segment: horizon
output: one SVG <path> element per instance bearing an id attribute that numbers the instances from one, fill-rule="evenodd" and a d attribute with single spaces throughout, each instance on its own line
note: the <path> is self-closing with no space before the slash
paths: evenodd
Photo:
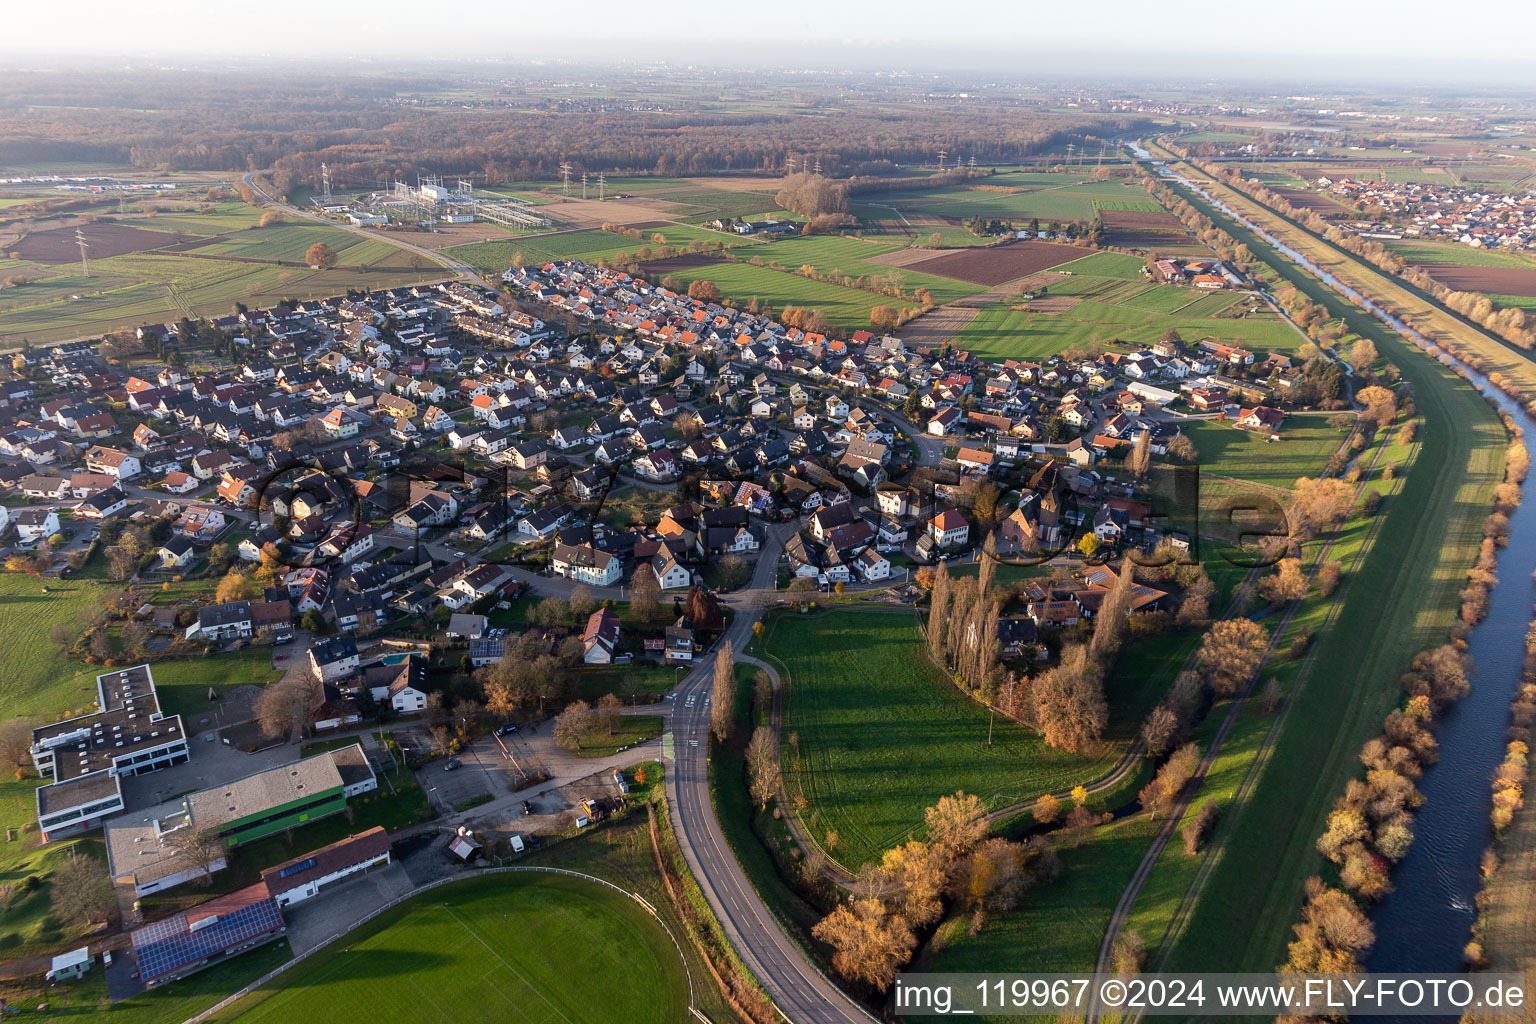
<path id="1" fill-rule="evenodd" d="M 826 9 L 802 1 L 779 7 L 777 20 L 768 47 L 772 57 L 757 57 L 742 40 L 762 41 L 764 27 L 744 12 L 708 9 L 693 0 L 663 0 L 643 22 L 624 15 L 633 8 L 601 0 L 572 25 L 555 10 L 529 10 L 514 23 L 445 17 L 433 32 L 403 32 L 401 19 L 424 21 L 420 5 L 394 0 L 368 4 L 345 0 L 329 8 L 324 23 L 309 26 L 310 7 L 286 0 L 268 6 L 262 25 L 286 26 L 280 47 L 251 31 L 250 18 L 238 9 L 205 9 L 183 0 L 168 5 L 171 17 L 150 23 L 106 0 L 81 0 L 63 38 L 55 12 L 30 8 L 12 12 L 0 52 L 56 69 L 111 58 L 141 62 L 328 61 L 346 69 L 411 59 L 429 66 L 447 60 L 538 67 L 665 64 L 673 69 L 885 72 L 908 75 L 1092 78 L 1117 82 L 1146 77 L 1178 82 L 1282 82 L 1499 87 L 1528 91 L 1536 80 L 1536 59 L 1526 42 L 1536 30 L 1536 7 L 1518 11 L 1497 0 L 1471 0 L 1451 22 L 1422 0 L 1396 6 L 1389 23 L 1372 11 L 1307 0 L 1271 17 L 1232 9 L 1220 21 L 1147 17 L 1145 9 L 1126 0 L 1110 0 L 1096 8 L 1087 39 L 1076 11 L 1048 6 L 1021 16 L 995 0 L 985 0 L 965 21 L 931 22 L 926 8 L 910 0 L 880 5 L 861 3 Z M 690 26 L 686 39 L 671 29 L 680 22 Z M 988 24 L 986 38 L 977 39 L 974 25 Z"/>

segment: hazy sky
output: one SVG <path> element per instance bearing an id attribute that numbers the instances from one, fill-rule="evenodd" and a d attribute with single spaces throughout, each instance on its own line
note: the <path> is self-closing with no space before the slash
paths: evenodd
<path id="1" fill-rule="evenodd" d="M 447 3 L 425 0 L 262 0 L 253 4 L 199 0 L 71 0 L 61 7 L 29 0 L 7 6 L 0 52 L 31 65 L 30 56 L 298 56 L 426 58 L 465 56 L 533 60 L 545 56 L 596 62 L 651 57 L 725 65 L 797 64 L 804 66 L 1061 72 L 1066 71 L 1251 73 L 1348 78 L 1382 71 L 1400 80 L 1497 80 L 1536 88 L 1536 2 L 1527 0 L 1293 0 L 1283 3 L 1157 3 L 1150 0 L 968 0 L 889 0 L 879 3 L 839 0 L 584 0 L 578 3 Z"/>

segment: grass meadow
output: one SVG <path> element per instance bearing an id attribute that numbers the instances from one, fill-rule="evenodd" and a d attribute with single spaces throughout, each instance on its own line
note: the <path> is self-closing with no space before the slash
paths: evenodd
<path id="1" fill-rule="evenodd" d="M 838 832 L 839 844 L 829 852 L 853 868 L 900 842 L 921 825 L 923 809 L 960 788 L 994 807 L 1093 780 L 1115 759 L 1109 748 L 1095 760 L 1048 749 L 1037 735 L 1000 716 L 992 726 L 992 747 L 987 746 L 989 714 L 946 681 L 928 659 L 913 610 L 846 610 L 780 617 L 771 625 L 766 646 L 787 672 L 782 757 L 787 788 L 808 798 L 811 808 L 801 814 L 808 831 L 818 839 L 830 830 Z"/>

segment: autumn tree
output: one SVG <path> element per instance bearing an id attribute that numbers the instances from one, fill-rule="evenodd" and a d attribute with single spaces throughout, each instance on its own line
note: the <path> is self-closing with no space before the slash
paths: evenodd
<path id="1" fill-rule="evenodd" d="M 1387 426 L 1395 417 L 1397 409 L 1397 395 L 1392 391 L 1378 385 L 1372 385 L 1359 389 L 1355 394 L 1356 401 L 1366 407 L 1360 415 L 1361 420 L 1378 429 Z"/>
<path id="2" fill-rule="evenodd" d="M 215 602 L 222 603 L 251 600 L 260 595 L 254 578 L 236 569 L 231 569 L 220 581 L 215 592 Z"/>
<path id="3" fill-rule="evenodd" d="M 777 743 L 773 730 L 767 726 L 758 726 L 754 731 L 747 747 L 745 758 L 748 775 L 748 787 L 753 800 L 766 809 L 766 803 L 778 791 L 780 776 Z"/>
<path id="4" fill-rule="evenodd" d="M 725 624 L 723 612 L 717 596 L 704 587 L 696 585 L 690 589 L 684 603 L 684 614 L 695 629 L 710 630 L 722 630 Z"/>
<path id="5" fill-rule="evenodd" d="M 731 640 L 725 640 L 716 654 L 714 662 L 711 704 L 711 727 L 717 740 L 723 742 L 729 734 L 735 718 L 736 692 L 733 646 Z"/>
<path id="6" fill-rule="evenodd" d="M 1348 361 L 1353 370 L 1359 374 L 1364 374 L 1378 358 L 1378 352 L 1373 342 L 1366 338 L 1360 338 L 1351 347 L 1348 354 Z"/>
<path id="7" fill-rule="evenodd" d="M 912 928 L 900 915 L 889 913 L 881 900 L 864 898 L 838 907 L 812 929 L 812 936 L 834 948 L 832 961 L 834 969 L 845 978 L 863 982 L 880 991 L 888 989 L 893 982 L 897 969 L 909 959 L 916 943 Z"/>
<path id="8" fill-rule="evenodd" d="M 1220 696 L 1229 696 L 1236 693 L 1251 680 L 1262 662 L 1268 643 L 1268 632 L 1262 625 L 1246 618 L 1234 618 L 1213 623 L 1197 653 L 1196 661 L 1211 688 Z"/>
<path id="9" fill-rule="evenodd" d="M 915 929 L 934 923 L 943 913 L 942 897 L 948 874 L 949 859 L 945 851 L 937 845 L 909 839 L 906 843 L 884 852 L 881 863 L 881 871 L 889 883 L 886 893 L 886 905 Z"/>
<path id="10" fill-rule="evenodd" d="M 1343 480 L 1329 477 L 1315 479 L 1303 477 L 1297 480 L 1290 497 L 1290 509 L 1296 521 L 1293 525 L 1293 533 L 1306 529 L 1315 529 L 1341 523 L 1348 514 L 1354 499 L 1354 489 Z"/>
<path id="11" fill-rule="evenodd" d="M 336 254 L 329 245 L 323 242 L 318 242 L 311 245 L 306 251 L 304 260 L 306 265 L 322 270 L 327 270 L 335 267 L 337 263 L 337 258 Z"/>
<path id="12" fill-rule="evenodd" d="M 936 804 L 924 810 L 929 840 L 948 860 L 968 854 L 985 836 L 988 830 L 985 810 L 979 797 L 958 791 L 954 794 L 941 797 Z"/>
<path id="13" fill-rule="evenodd" d="M 1273 573 L 1260 581 L 1258 588 L 1260 595 L 1276 606 L 1303 599 L 1308 587 L 1308 581 L 1302 570 L 1300 560 L 1293 557 L 1281 558 L 1277 563 Z"/>
<path id="14" fill-rule="evenodd" d="M 891 330 L 900 325 L 900 316 L 896 309 L 888 305 L 876 305 L 871 309 L 869 317 L 872 326 L 880 330 Z"/>
<path id="15" fill-rule="evenodd" d="M 105 864 L 93 858 L 73 853 L 57 865 L 51 874 L 49 894 L 53 911 L 61 919 L 88 925 L 106 920 L 115 903 L 113 887 Z"/>
<path id="16" fill-rule="evenodd" d="M 1062 808 L 1061 801 L 1052 794 L 1047 793 L 1038 798 L 1032 810 L 1033 817 L 1039 824 L 1050 824 L 1056 821 L 1060 816 Z"/>
<path id="17" fill-rule="evenodd" d="M 595 610 L 596 604 L 591 589 L 585 584 L 577 584 L 570 593 L 568 603 L 571 612 L 581 617 L 589 616 Z"/>
<path id="18" fill-rule="evenodd" d="M 1108 710 L 1103 691 L 1100 667 L 1088 656 L 1086 648 L 1078 644 L 1063 651 L 1060 663 L 1040 677 L 1033 688 L 1035 714 L 1045 741 L 1048 745 L 1074 753 L 1083 752 L 1101 736 L 1108 719 Z"/>
<path id="19" fill-rule="evenodd" d="M 1134 563 L 1127 557 L 1122 563 L 1121 570 L 1113 579 L 1109 593 L 1105 596 L 1093 621 L 1093 633 L 1088 654 L 1107 670 L 1111 665 L 1123 642 L 1132 599 L 1132 591 L 1134 584 Z"/>
<path id="20" fill-rule="evenodd" d="M 721 296 L 720 290 L 716 284 L 706 279 L 698 279 L 688 284 L 687 293 L 690 298 L 706 301 L 718 301 Z"/>
<path id="21" fill-rule="evenodd" d="M 1155 819 L 1164 817 L 1176 807 L 1185 787 L 1198 768 L 1200 756 L 1198 748 L 1191 742 L 1181 747 L 1162 765 L 1154 779 L 1143 788 L 1139 795 L 1141 806 Z"/>
<path id="22" fill-rule="evenodd" d="M 1151 460 L 1151 432 L 1144 429 L 1138 436 L 1127 460 L 1127 468 L 1137 479 L 1145 477 L 1150 468 Z"/>

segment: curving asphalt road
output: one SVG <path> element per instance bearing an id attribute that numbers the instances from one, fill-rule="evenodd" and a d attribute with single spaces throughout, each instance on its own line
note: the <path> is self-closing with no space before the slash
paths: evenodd
<path id="1" fill-rule="evenodd" d="M 708 779 L 709 694 L 713 676 L 713 657 L 702 657 L 679 685 L 670 724 L 675 753 L 667 785 L 671 818 L 683 854 L 733 946 L 783 1014 L 796 1024 L 834 1024 L 875 1020 L 824 977 L 782 928 L 746 878 L 723 836 L 711 801 Z M 726 635 L 737 651 L 744 649 L 775 585 L 779 557 L 788 527 L 770 530 L 748 588 L 723 598 L 734 610 L 734 620 Z M 691 708 L 686 705 L 690 695 L 697 698 Z"/>

